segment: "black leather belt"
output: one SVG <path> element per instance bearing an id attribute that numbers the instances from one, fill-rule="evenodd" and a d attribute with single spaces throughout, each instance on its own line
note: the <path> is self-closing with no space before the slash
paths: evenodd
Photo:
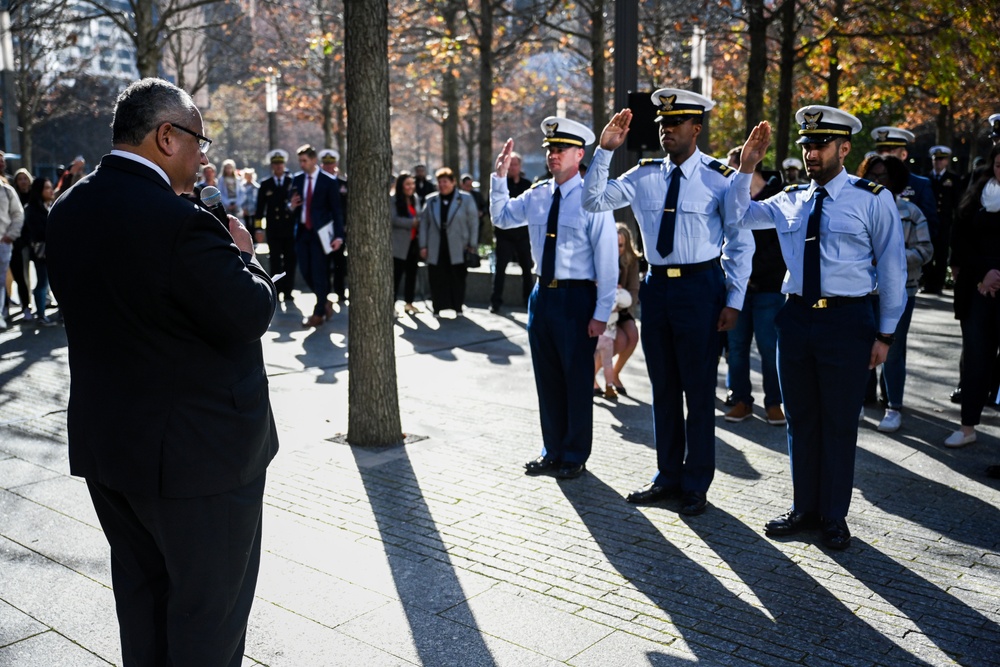
<path id="1" fill-rule="evenodd" d="M 650 265 L 648 271 L 654 275 L 662 275 L 671 278 L 676 278 L 691 275 L 705 271 L 719 265 L 719 258 L 691 264 L 671 265 Z"/>
<path id="2" fill-rule="evenodd" d="M 795 294 L 790 294 L 788 299 L 804 306 L 819 309 L 852 305 L 871 301 L 871 296 L 867 295 L 858 297 L 847 297 L 841 296 L 825 297 L 820 299 L 814 304 L 810 305 L 802 296 Z"/>
<path id="3" fill-rule="evenodd" d="M 553 279 L 547 284 L 543 283 L 540 277 L 537 276 L 539 286 L 545 288 L 570 288 L 591 287 L 595 287 L 596 285 L 595 281 L 591 280 L 575 279 Z"/>

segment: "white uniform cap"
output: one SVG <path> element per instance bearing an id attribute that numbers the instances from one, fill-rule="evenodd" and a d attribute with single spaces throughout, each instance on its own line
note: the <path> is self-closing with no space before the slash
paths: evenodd
<path id="1" fill-rule="evenodd" d="M 794 168 L 799 170 L 803 170 L 803 164 L 799 159 L 795 158 L 786 158 L 782 163 L 782 168 L 785 169 Z"/>
<path id="2" fill-rule="evenodd" d="M 656 108 L 656 123 L 667 122 L 671 124 L 678 124 L 687 120 L 691 117 L 699 117 L 714 108 L 716 103 L 709 98 L 694 92 L 681 89 L 663 88 L 652 93 L 651 99 Z"/>
<path id="3" fill-rule="evenodd" d="M 838 137 L 850 139 L 851 135 L 859 132 L 862 128 L 861 122 L 854 116 L 837 108 L 820 105 L 809 105 L 798 110 L 795 115 L 796 123 L 800 125 L 798 144 L 827 143 Z"/>
<path id="4" fill-rule="evenodd" d="M 988 121 L 992 128 L 991 136 L 994 138 L 1000 138 L 1000 113 L 997 113 L 990 115 Z"/>
<path id="5" fill-rule="evenodd" d="M 933 158 L 942 157 L 950 157 L 953 152 L 949 147 L 942 145 L 937 145 L 930 148 L 929 152 L 929 156 Z"/>
<path id="6" fill-rule="evenodd" d="M 579 122 L 560 117 L 551 116 L 542 121 L 541 128 L 545 136 L 542 147 L 554 146 L 571 146 L 581 148 L 593 144 L 596 138 L 592 130 Z"/>
<path id="7" fill-rule="evenodd" d="M 339 161 L 339 152 L 334 149 L 327 148 L 319 151 L 317 155 L 321 162 L 328 164 Z"/>
<path id="8" fill-rule="evenodd" d="M 871 136 L 875 141 L 876 148 L 890 148 L 903 147 L 915 141 L 915 135 L 911 132 L 901 128 L 890 126 L 880 126 L 871 131 Z"/>
<path id="9" fill-rule="evenodd" d="M 269 163 L 283 163 L 287 162 L 288 157 L 288 153 L 286 151 L 279 149 L 275 149 L 267 153 L 265 157 Z"/>

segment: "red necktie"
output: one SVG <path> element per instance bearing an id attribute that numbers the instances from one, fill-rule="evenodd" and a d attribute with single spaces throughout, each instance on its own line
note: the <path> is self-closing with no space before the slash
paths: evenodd
<path id="1" fill-rule="evenodd" d="M 311 175 L 307 175 L 307 186 L 305 200 L 305 225 L 308 230 L 312 230 L 311 205 L 311 201 L 313 193 L 312 184 L 312 179 Z"/>

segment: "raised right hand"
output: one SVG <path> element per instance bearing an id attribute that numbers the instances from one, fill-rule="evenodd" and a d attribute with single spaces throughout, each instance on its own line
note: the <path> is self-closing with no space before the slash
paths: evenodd
<path id="1" fill-rule="evenodd" d="M 507 173 L 513 150 L 514 143 L 512 138 L 508 138 L 496 160 L 495 170 L 498 177 L 502 178 L 506 178 Z"/>
<path id="2" fill-rule="evenodd" d="M 632 113 L 630 109 L 626 108 L 615 114 L 603 130 L 601 135 L 599 144 L 602 149 L 611 151 L 621 146 L 624 142 L 628 133 L 630 124 L 632 117 Z"/>
<path id="3" fill-rule="evenodd" d="M 769 146 L 770 142 L 771 129 L 768 121 L 762 121 L 754 127 L 742 148 L 739 172 L 744 173 L 753 173 L 755 167 L 764 157 Z"/>

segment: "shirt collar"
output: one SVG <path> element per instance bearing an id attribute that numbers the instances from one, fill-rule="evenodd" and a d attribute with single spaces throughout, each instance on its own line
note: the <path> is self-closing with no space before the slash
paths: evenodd
<path id="1" fill-rule="evenodd" d="M 693 153 L 679 165 L 675 165 L 668 157 L 667 163 L 672 167 L 679 167 L 684 178 L 689 179 L 692 177 L 694 171 L 701 162 L 703 153 L 696 147 Z"/>
<path id="2" fill-rule="evenodd" d="M 828 197 L 832 200 L 836 200 L 841 190 L 848 182 L 848 175 L 846 169 L 842 167 L 840 172 L 832 179 L 824 185 L 820 186 L 814 181 L 810 181 L 807 199 L 811 199 L 815 195 L 815 191 L 822 186 L 826 190 Z"/>
<path id="3" fill-rule="evenodd" d="M 582 186 L 582 179 L 579 173 L 578 173 L 560 185 L 555 183 L 553 178 L 553 196 L 557 188 L 560 192 L 560 198 L 565 199 L 566 197 L 575 187 Z"/>
<path id="4" fill-rule="evenodd" d="M 173 187 L 168 176 L 162 168 L 153 162 L 142 156 L 134 153 L 117 149 L 112 149 L 110 154 L 137 162 L 146 166 L 158 173 L 171 188 Z"/>

